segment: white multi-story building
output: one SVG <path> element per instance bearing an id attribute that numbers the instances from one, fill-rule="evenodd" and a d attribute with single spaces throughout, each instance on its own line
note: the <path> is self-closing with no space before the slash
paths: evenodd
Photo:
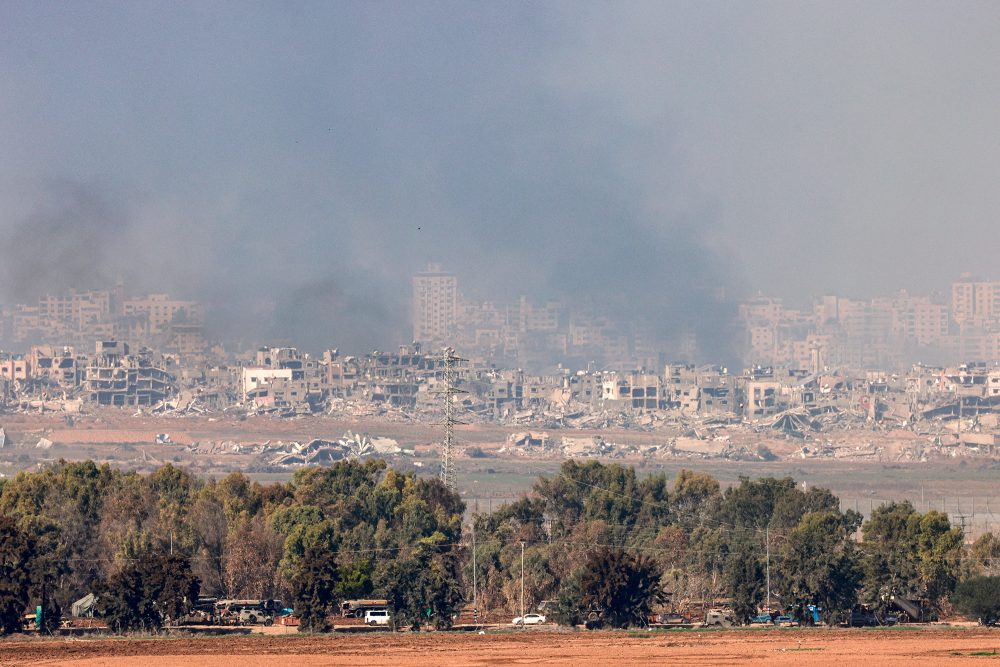
<path id="1" fill-rule="evenodd" d="M 448 343 L 455 331 L 458 297 L 457 279 L 455 275 L 444 271 L 440 265 L 432 264 L 425 270 L 412 278 L 413 295 L 412 312 L 413 340 L 424 343 Z"/>

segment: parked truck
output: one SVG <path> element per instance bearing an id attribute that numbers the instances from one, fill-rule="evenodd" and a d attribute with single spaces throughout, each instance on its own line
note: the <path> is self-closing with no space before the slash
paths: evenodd
<path id="1" fill-rule="evenodd" d="M 341 605 L 341 616 L 345 618 L 364 618 L 367 611 L 372 610 L 383 610 L 388 609 L 389 604 L 387 599 L 353 599 L 343 601 Z"/>
<path id="2" fill-rule="evenodd" d="M 869 627 L 878 626 L 883 624 L 876 614 L 871 608 L 862 605 L 851 610 L 844 624 L 847 627 Z"/>
<path id="3" fill-rule="evenodd" d="M 216 621 L 223 624 L 242 625 L 253 625 L 262 624 L 266 626 L 272 625 L 276 617 L 281 615 L 284 610 L 284 606 L 280 600 L 266 599 L 222 599 L 215 602 L 216 615 Z"/>
<path id="4" fill-rule="evenodd" d="M 728 627 L 735 625 L 735 620 L 730 610 L 720 609 L 711 609 L 706 612 L 704 624 L 705 627 L 717 626 Z"/>
<path id="5" fill-rule="evenodd" d="M 899 620 L 904 620 L 908 622 L 925 623 L 936 621 L 938 617 L 937 611 L 927 600 L 912 600 L 893 595 L 889 597 L 889 602 L 904 614 Z"/>
<path id="6" fill-rule="evenodd" d="M 675 613 L 662 613 L 653 615 L 650 619 L 650 626 L 674 628 L 690 628 L 694 626 L 689 618 L 681 614 Z"/>

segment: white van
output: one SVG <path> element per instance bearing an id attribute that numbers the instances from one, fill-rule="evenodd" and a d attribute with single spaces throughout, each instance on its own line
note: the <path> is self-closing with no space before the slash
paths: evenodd
<path id="1" fill-rule="evenodd" d="M 371 626 L 384 625 L 388 625 L 390 617 L 387 609 L 370 609 L 365 612 L 364 620 L 366 624 Z"/>

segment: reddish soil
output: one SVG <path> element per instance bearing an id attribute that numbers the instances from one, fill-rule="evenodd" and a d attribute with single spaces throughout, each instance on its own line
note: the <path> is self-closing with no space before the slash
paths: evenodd
<path id="1" fill-rule="evenodd" d="M 674 665 L 837 665 L 962 665 L 1000 662 L 1000 631 L 987 629 L 924 628 L 884 630 L 754 630 L 623 633 L 532 630 L 481 635 L 452 633 L 302 636 L 298 635 L 143 639 L 13 639 L 0 642 L 0 665 L 172 666 L 262 667 L 276 664 L 320 665 L 436 667 L 440 665 L 510 665 L 514 664 L 599 665 L 663 664 Z"/>

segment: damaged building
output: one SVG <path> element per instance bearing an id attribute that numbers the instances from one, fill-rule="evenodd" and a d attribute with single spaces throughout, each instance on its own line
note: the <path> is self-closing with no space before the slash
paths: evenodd
<path id="1" fill-rule="evenodd" d="M 244 400 L 265 408 L 289 409 L 302 413 L 308 413 L 329 395 L 329 385 L 319 363 L 309 355 L 289 347 L 262 347 L 256 351 L 255 364 L 241 368 L 240 381 L 240 393 Z"/>
<path id="2" fill-rule="evenodd" d="M 85 370 L 85 388 L 90 402 L 106 406 L 152 406 L 164 400 L 175 391 L 174 377 L 163 368 L 162 358 L 149 350 L 142 350 L 135 354 L 130 353 L 128 344 L 120 341 L 97 341 L 95 355 Z"/>
<path id="3" fill-rule="evenodd" d="M 47 381 L 62 390 L 69 392 L 74 391 L 84 383 L 88 361 L 86 357 L 76 353 L 74 347 L 46 345 L 36 345 L 31 347 L 28 359 L 30 366 L 31 376 L 36 379 Z"/>

